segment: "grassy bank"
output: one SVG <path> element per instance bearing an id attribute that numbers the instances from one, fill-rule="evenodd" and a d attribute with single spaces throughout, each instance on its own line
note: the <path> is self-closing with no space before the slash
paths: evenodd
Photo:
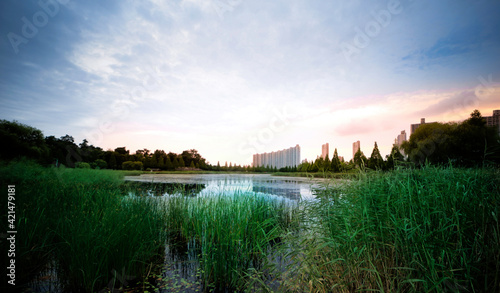
<path id="1" fill-rule="evenodd" d="M 76 169 L 50 169 L 26 162 L 0 166 L 0 181 L 3 185 L 16 185 L 16 261 L 17 265 L 16 284 L 25 284 L 50 263 L 62 284 L 69 291 L 96 292 L 108 286 L 123 286 L 122 276 L 129 276 L 127 281 L 144 278 L 153 259 L 163 244 L 164 218 L 159 206 L 151 201 L 138 198 L 124 200 L 123 183 L 119 174 L 113 171 Z M 2 217 L 2 230 L 7 231 L 7 218 Z M 6 207 L 6 198 L 2 195 L 2 206 Z"/>
<path id="2" fill-rule="evenodd" d="M 289 266 L 287 288 L 292 291 L 321 292 L 350 292 L 367 291 L 390 292 L 497 292 L 500 288 L 500 224 L 498 218 L 500 211 L 500 178 L 498 170 L 439 168 L 428 167 L 418 170 L 394 171 L 386 174 L 374 172 L 336 188 L 326 190 L 318 196 L 318 200 L 308 204 L 306 209 L 310 230 L 301 240 L 302 254 L 295 253 L 295 263 Z"/>

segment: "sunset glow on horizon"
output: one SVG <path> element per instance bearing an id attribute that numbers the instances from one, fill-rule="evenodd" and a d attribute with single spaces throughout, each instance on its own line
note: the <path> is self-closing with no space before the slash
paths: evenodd
<path id="1" fill-rule="evenodd" d="M 395 138 L 404 129 L 410 137 L 410 124 L 426 121 L 448 122 L 465 120 L 475 108 L 484 116 L 491 116 L 493 110 L 500 108 L 500 2 L 492 0 L 472 1 L 261 1 L 210 1 L 194 0 L 172 1 L 18 1 L 8 0 L 1 3 L 0 84 L 0 119 L 15 120 L 42 130 L 45 136 L 53 135 L 59 137 L 70 134 L 78 144 L 84 139 L 106 150 L 124 146 L 132 153 L 139 149 L 161 150 L 177 153 L 194 148 L 212 164 L 230 162 L 243 165 L 252 164 L 252 154 L 276 151 L 300 145 L 302 159 L 314 160 L 321 155 L 321 145 L 329 142 L 330 158 L 335 148 L 347 160 L 352 159 L 352 143 L 358 140 L 365 155 L 369 157 L 376 141 L 383 157 L 389 153 Z"/>

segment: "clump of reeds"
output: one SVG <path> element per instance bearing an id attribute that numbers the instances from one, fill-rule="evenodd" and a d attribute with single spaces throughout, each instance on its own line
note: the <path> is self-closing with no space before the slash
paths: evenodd
<path id="1" fill-rule="evenodd" d="M 144 277 L 153 258 L 164 244 L 164 219 L 161 207 L 147 198 L 125 198 L 121 186 L 123 182 L 120 173 L 104 170 L 69 169 L 59 168 L 44 168 L 28 162 L 17 162 L 0 167 L 0 178 L 2 183 L 16 185 L 16 209 L 18 248 L 19 284 L 26 283 L 48 263 L 55 263 L 58 279 L 68 291 L 95 292 L 110 286 L 123 287 L 134 279 L 140 279 Z"/>
<path id="2" fill-rule="evenodd" d="M 296 207 L 285 199 L 248 192 L 235 192 L 225 193 L 197 197 L 171 196 L 167 197 L 165 205 L 167 212 L 167 230 L 176 239 L 191 243 L 200 253 L 201 276 L 206 288 L 241 288 L 243 276 L 251 268 L 259 268 L 266 259 L 267 253 L 272 243 L 278 241 L 284 231 L 290 224 L 293 211 Z"/>
<path id="3" fill-rule="evenodd" d="M 311 230 L 303 240 L 304 253 L 296 256 L 295 267 L 290 266 L 288 286 L 300 291 L 321 292 L 344 292 L 367 291 L 394 292 L 496 292 L 500 287 L 500 224 L 498 218 L 500 211 L 500 179 L 498 170 L 445 168 L 428 166 L 417 170 L 398 170 L 388 173 L 375 172 L 361 175 L 359 179 L 336 188 L 330 188 L 318 195 L 318 200 L 310 203 L 306 211 L 311 222 Z"/>

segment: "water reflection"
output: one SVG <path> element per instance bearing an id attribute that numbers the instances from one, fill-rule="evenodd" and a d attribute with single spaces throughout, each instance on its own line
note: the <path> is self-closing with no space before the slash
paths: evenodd
<path id="1" fill-rule="evenodd" d="M 286 197 L 292 200 L 309 199 L 314 198 L 313 190 L 321 187 L 320 183 L 307 178 L 285 177 L 275 177 L 268 174 L 143 174 L 139 176 L 127 176 L 125 180 L 148 183 L 149 191 L 148 195 L 154 195 L 173 194 L 177 192 L 183 191 L 191 195 L 207 195 L 225 193 L 236 191 L 250 191 L 263 193 Z"/>

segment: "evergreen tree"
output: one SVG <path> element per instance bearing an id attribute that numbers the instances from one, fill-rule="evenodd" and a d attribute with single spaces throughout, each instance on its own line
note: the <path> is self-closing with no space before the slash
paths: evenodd
<path id="1" fill-rule="evenodd" d="M 388 169 L 392 169 L 399 163 L 397 162 L 402 162 L 404 161 L 404 157 L 401 153 L 398 146 L 394 144 L 390 154 L 387 157 L 387 167 Z"/>
<path id="2" fill-rule="evenodd" d="M 367 158 L 366 157 L 360 149 L 355 153 L 355 155 L 353 159 L 353 164 L 357 167 L 359 167 L 366 166 L 367 162 Z"/>
<path id="3" fill-rule="evenodd" d="M 174 157 L 172 164 L 174 170 L 178 168 L 179 168 L 179 163 L 176 157 Z"/>
<path id="4" fill-rule="evenodd" d="M 168 170 L 174 169 L 173 165 L 169 157 L 170 156 L 166 156 L 165 163 L 165 168 Z"/>
<path id="5" fill-rule="evenodd" d="M 341 166 L 340 161 L 338 154 L 337 149 L 335 148 L 333 157 L 331 161 L 331 170 L 334 172 L 339 172 L 341 170 Z"/>
<path id="6" fill-rule="evenodd" d="M 185 167 L 185 163 L 182 157 L 179 157 L 178 162 L 180 168 Z"/>
<path id="7" fill-rule="evenodd" d="M 331 162 L 329 158 L 329 155 L 327 154 L 323 164 L 323 169 L 326 171 L 330 171 L 331 169 Z"/>
<path id="8" fill-rule="evenodd" d="M 158 164 L 158 168 L 163 169 L 161 170 L 165 170 L 166 169 L 166 165 L 164 159 L 164 157 L 163 156 L 159 156 Z"/>
<path id="9" fill-rule="evenodd" d="M 368 167 L 372 169 L 381 169 L 383 168 L 383 164 L 384 162 L 382 157 L 378 148 L 377 142 L 375 142 L 373 150 L 369 160 L 368 161 Z"/>

